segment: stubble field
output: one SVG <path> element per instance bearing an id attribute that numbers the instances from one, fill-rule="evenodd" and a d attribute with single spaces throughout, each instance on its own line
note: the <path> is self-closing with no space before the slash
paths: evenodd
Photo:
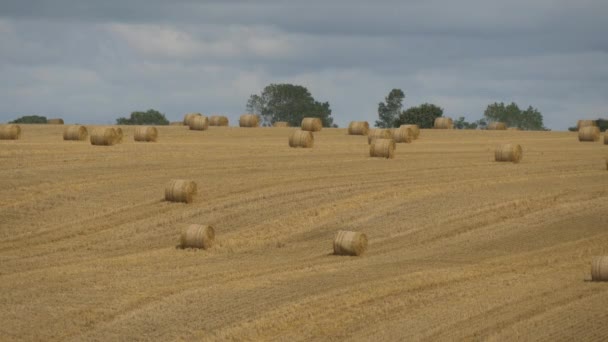
<path id="1" fill-rule="evenodd" d="M 346 135 L 346 129 L 325 129 L 315 134 L 314 149 L 289 149 L 286 138 L 293 128 L 211 128 L 203 133 L 176 126 L 160 126 L 158 143 L 133 143 L 133 127 L 123 126 L 125 142 L 110 147 L 62 141 L 63 126 L 23 125 L 20 141 L 0 141 L 0 335 L 2 340 L 86 341 L 179 340 L 479 340 L 606 340 L 608 336 L 608 283 L 589 282 L 591 257 L 608 254 L 608 145 L 578 142 L 575 132 L 547 132 L 422 130 L 420 138 L 411 144 L 398 144 L 395 160 L 369 158 L 367 137 Z M 180 231 L 190 223 L 214 225 L 216 242 L 210 250 L 177 250 Z M 332 256 L 332 241 L 336 230 L 362 231 L 369 237 L 369 248 L 362 257 Z M 200 191 L 192 205 L 164 202 L 164 186 L 173 178 L 192 179 Z M 520 164 L 494 162 L 494 146 L 507 142 L 520 143 L 525 151 Z"/>

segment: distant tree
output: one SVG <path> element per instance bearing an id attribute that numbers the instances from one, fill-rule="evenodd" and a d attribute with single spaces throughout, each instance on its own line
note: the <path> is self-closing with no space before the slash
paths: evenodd
<path id="1" fill-rule="evenodd" d="M 509 127 L 517 127 L 524 130 L 547 130 L 543 125 L 543 116 L 538 110 L 530 106 L 525 110 L 521 110 L 514 102 L 506 106 L 503 102 L 489 105 L 484 112 L 484 116 L 488 122 L 495 122 L 493 121 L 504 122 Z"/>
<path id="2" fill-rule="evenodd" d="M 270 84 L 264 88 L 260 95 L 252 94 L 248 100 L 246 106 L 246 111 L 251 113 L 260 115 L 262 121 L 262 125 L 267 126 L 277 121 L 287 121 L 292 126 L 299 127 L 304 117 L 317 117 L 321 119 L 324 127 L 334 127 L 335 125 L 331 116 L 332 111 L 328 102 L 319 102 L 314 99 L 306 87 L 290 84 Z"/>
<path id="3" fill-rule="evenodd" d="M 387 128 L 394 127 L 395 123 L 402 111 L 403 103 L 405 96 L 404 92 L 400 89 L 392 89 L 388 95 L 385 99 L 385 102 L 380 102 L 378 105 L 378 114 L 379 120 L 375 121 L 375 126 L 381 128 Z"/>
<path id="4" fill-rule="evenodd" d="M 475 129 L 478 127 L 478 123 L 474 122 L 470 123 L 466 121 L 464 117 L 460 116 L 454 123 L 454 128 L 459 129 Z"/>
<path id="5" fill-rule="evenodd" d="M 115 120 L 118 125 L 168 125 L 169 121 L 166 119 L 165 115 L 154 109 L 150 109 L 145 112 L 136 111 L 131 113 L 129 118 L 121 117 Z"/>
<path id="6" fill-rule="evenodd" d="M 23 124 L 46 124 L 48 119 L 44 116 L 32 115 L 28 115 L 30 116 L 23 116 L 10 122 L 10 123 Z"/>
<path id="7" fill-rule="evenodd" d="M 403 124 L 417 124 L 421 128 L 432 128 L 434 124 L 434 120 L 438 117 L 441 117 L 443 114 L 443 109 L 433 104 L 425 103 L 421 105 L 416 107 L 411 107 L 401 113 L 398 118 L 395 122 L 394 126 L 398 127 Z"/>

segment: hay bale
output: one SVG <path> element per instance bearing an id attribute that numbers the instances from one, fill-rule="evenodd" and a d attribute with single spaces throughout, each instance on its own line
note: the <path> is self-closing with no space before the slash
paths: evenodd
<path id="1" fill-rule="evenodd" d="M 453 121 L 451 118 L 447 117 L 439 117 L 435 119 L 434 124 L 434 128 L 437 129 L 453 129 Z"/>
<path id="2" fill-rule="evenodd" d="M 209 121 L 207 117 L 205 116 L 194 116 L 189 119 L 189 126 L 190 130 L 196 130 L 200 131 L 207 130 L 209 125 Z"/>
<path id="3" fill-rule="evenodd" d="M 220 116 L 214 115 L 216 116 L 211 116 L 209 119 L 209 125 L 212 126 L 227 126 L 229 125 L 229 121 L 227 117 L 225 116 Z"/>
<path id="4" fill-rule="evenodd" d="M 60 118 L 54 118 L 50 119 L 47 119 L 47 124 L 53 124 L 62 125 L 64 124 L 64 120 Z"/>
<path id="5" fill-rule="evenodd" d="M 90 136 L 90 141 L 92 145 L 109 146 L 113 145 L 118 142 L 118 134 L 115 128 L 109 127 L 102 127 L 98 128 L 94 128 Z"/>
<path id="6" fill-rule="evenodd" d="M 608 130 L 604 132 L 604 144 L 607 145 L 608 145 Z"/>
<path id="7" fill-rule="evenodd" d="M 414 135 L 411 128 L 407 127 L 401 127 L 397 129 L 396 129 L 392 132 L 392 136 L 395 143 L 411 143 L 413 139 Z"/>
<path id="8" fill-rule="evenodd" d="M 314 132 L 321 131 L 322 127 L 322 122 L 320 118 L 314 118 L 308 117 L 303 119 L 301 123 L 301 128 L 302 130 Z"/>
<path id="9" fill-rule="evenodd" d="M 379 139 L 377 138 L 384 139 L 391 139 L 392 137 L 391 131 L 388 129 L 370 129 L 368 132 L 368 144 L 371 144 L 374 139 Z"/>
<path id="10" fill-rule="evenodd" d="M 579 129 L 578 133 L 578 137 L 579 141 L 584 142 L 594 142 L 599 140 L 600 138 L 600 129 L 596 126 L 584 126 Z"/>
<path id="11" fill-rule="evenodd" d="M 351 121 L 348 127 L 348 134 L 351 135 L 367 135 L 369 131 L 369 123 L 366 121 Z"/>
<path id="12" fill-rule="evenodd" d="M 118 127 L 114 127 L 114 129 L 116 132 L 116 143 L 121 143 L 123 140 L 124 135 L 123 132 L 122 128 Z"/>
<path id="13" fill-rule="evenodd" d="M 293 147 L 312 148 L 314 143 L 314 137 L 312 133 L 313 132 L 300 130 L 294 130 L 289 137 L 289 147 Z"/>
<path id="14" fill-rule="evenodd" d="M 157 140 L 158 135 L 158 131 L 155 127 L 149 126 L 140 126 L 135 128 L 134 135 L 134 141 L 147 142 L 156 142 Z"/>
<path id="15" fill-rule="evenodd" d="M 257 115 L 251 114 L 244 114 L 240 116 L 239 121 L 239 126 L 242 127 L 258 127 L 259 125 L 259 118 Z"/>
<path id="16" fill-rule="evenodd" d="M 180 248 L 196 248 L 209 249 L 212 245 L 214 241 L 215 236 L 215 232 L 213 227 L 208 225 L 202 225 L 192 224 L 182 231 L 180 238 Z"/>
<path id="17" fill-rule="evenodd" d="M 5 125 L 0 125 L 0 140 L 17 140 L 20 138 L 21 134 L 21 129 L 19 125 L 13 124 L 7 124 Z"/>
<path id="18" fill-rule="evenodd" d="M 70 140 L 79 141 L 86 140 L 88 136 L 88 132 L 86 128 L 86 127 L 79 125 L 72 125 L 74 126 L 69 126 L 64 129 L 63 135 L 63 139 L 66 140 Z"/>
<path id="19" fill-rule="evenodd" d="M 591 270 L 592 281 L 608 281 L 608 256 L 597 256 L 592 259 L 592 263 Z"/>
<path id="20" fill-rule="evenodd" d="M 170 124 L 168 125 L 173 126 L 184 126 L 184 123 L 182 122 L 170 122 Z"/>
<path id="21" fill-rule="evenodd" d="M 502 144 L 497 147 L 495 151 L 495 161 L 504 162 L 508 162 L 519 163 L 523 157 L 523 150 L 519 144 Z"/>
<path id="22" fill-rule="evenodd" d="M 289 123 L 285 121 L 278 121 L 273 123 L 273 127 L 290 127 Z"/>
<path id="23" fill-rule="evenodd" d="M 506 124 L 501 122 L 490 122 L 492 123 L 488 124 L 486 129 L 489 130 L 506 130 L 507 128 Z"/>
<path id="24" fill-rule="evenodd" d="M 389 139 L 377 138 L 372 141 L 370 147 L 370 157 L 378 157 L 390 159 L 394 159 L 394 153 L 396 146 L 394 139 Z"/>
<path id="25" fill-rule="evenodd" d="M 190 203 L 193 201 L 193 197 L 197 192 L 197 186 L 194 181 L 186 180 L 180 180 L 172 179 L 167 185 L 165 189 L 165 200 L 172 202 L 179 202 Z"/>
<path id="26" fill-rule="evenodd" d="M 358 256 L 364 253 L 367 248 L 368 241 L 367 237 L 364 233 L 348 231 L 338 231 L 334 238 L 333 244 L 334 254 L 337 255 L 343 255 Z"/>
<path id="27" fill-rule="evenodd" d="M 577 123 L 577 131 L 581 129 L 582 127 L 597 126 L 597 122 L 594 120 L 578 120 Z"/>
<path id="28" fill-rule="evenodd" d="M 420 129 L 418 125 L 412 124 L 404 124 L 399 127 L 401 128 L 410 128 L 412 131 L 413 135 L 413 139 L 418 139 L 418 138 L 420 134 Z"/>
<path id="29" fill-rule="evenodd" d="M 183 121 L 183 125 L 188 126 L 190 126 L 190 120 L 197 116 L 202 116 L 202 114 L 200 113 L 189 113 L 185 115 Z"/>

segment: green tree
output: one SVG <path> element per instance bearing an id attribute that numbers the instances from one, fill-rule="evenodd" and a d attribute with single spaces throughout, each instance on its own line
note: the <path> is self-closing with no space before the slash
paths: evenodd
<path id="1" fill-rule="evenodd" d="M 262 119 L 262 125 L 267 126 L 277 121 L 287 121 L 292 126 L 300 126 L 301 122 L 304 117 L 319 117 L 325 127 L 336 127 L 331 116 L 331 110 L 329 102 L 319 102 L 314 99 L 306 87 L 290 84 L 270 84 L 264 88 L 260 95 L 254 94 L 251 95 L 246 105 L 247 112 L 260 115 Z"/>
<path id="2" fill-rule="evenodd" d="M 401 113 L 398 118 L 395 122 L 394 126 L 398 127 L 403 124 L 415 124 L 422 128 L 432 128 L 434 124 L 434 120 L 438 117 L 441 117 L 443 114 L 443 109 L 433 104 L 425 103 L 416 107 L 411 107 Z"/>
<path id="3" fill-rule="evenodd" d="M 121 117 L 115 120 L 118 125 L 168 125 L 169 121 L 166 119 L 165 115 L 154 109 L 150 109 L 145 112 L 136 111 L 131 113 L 129 118 Z"/>
<path id="4" fill-rule="evenodd" d="M 400 89 L 392 89 L 388 95 L 385 99 L 385 102 L 380 102 L 378 105 L 378 115 L 379 119 L 375 123 L 376 127 L 383 128 L 389 128 L 394 126 L 396 121 L 402 110 L 403 105 L 403 101 L 405 97 L 404 92 Z"/>
<path id="5" fill-rule="evenodd" d="M 474 122 L 470 123 L 466 121 L 464 117 L 460 116 L 454 123 L 454 128 L 459 129 L 475 129 L 478 127 L 478 123 L 476 122 Z"/>
<path id="6" fill-rule="evenodd" d="M 21 124 L 46 124 L 48 119 L 44 116 L 32 115 L 28 115 L 30 116 L 23 116 L 10 122 L 10 123 Z"/>
<path id="7" fill-rule="evenodd" d="M 484 113 L 484 117 L 490 122 L 498 121 L 499 122 L 503 122 L 510 127 L 518 127 L 523 130 L 547 130 L 543 125 L 543 116 L 538 110 L 530 106 L 525 110 L 520 109 L 517 104 L 513 103 L 506 105 L 501 102 L 488 105 Z"/>

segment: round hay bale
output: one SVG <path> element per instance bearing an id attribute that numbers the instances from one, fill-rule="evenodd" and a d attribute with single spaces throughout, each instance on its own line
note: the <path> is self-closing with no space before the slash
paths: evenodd
<path id="1" fill-rule="evenodd" d="M 343 255 L 358 256 L 364 253 L 367 248 L 368 241 L 367 237 L 364 233 L 348 231 L 341 231 L 343 230 L 337 232 L 334 238 L 333 244 L 334 254 L 337 255 Z"/>
<path id="2" fill-rule="evenodd" d="M 394 153 L 396 146 L 394 139 L 387 139 L 377 138 L 372 141 L 370 147 L 370 157 L 378 157 L 390 159 L 394 159 Z"/>
<path id="3" fill-rule="evenodd" d="M 170 124 L 168 125 L 173 126 L 184 126 L 184 123 L 182 122 L 170 122 Z"/>
<path id="4" fill-rule="evenodd" d="M 506 130 L 507 128 L 506 124 L 501 122 L 491 122 L 491 123 L 487 125 L 487 130 Z"/>
<path id="5" fill-rule="evenodd" d="M 523 150 L 519 144 L 502 144 L 497 147 L 495 151 L 495 161 L 502 162 L 508 162 L 519 163 L 523 157 Z"/>
<path id="6" fill-rule="evenodd" d="M 209 119 L 209 125 L 212 126 L 227 126 L 229 125 L 229 121 L 227 117 L 225 116 L 219 116 L 215 115 L 217 116 L 211 116 Z"/>
<path id="7" fill-rule="evenodd" d="M 0 140 L 17 140 L 20 138 L 21 134 L 21 129 L 19 125 L 13 124 L 7 124 L 5 125 L 0 125 Z"/>
<path id="8" fill-rule="evenodd" d="M 149 126 L 140 126 L 135 128 L 134 135 L 134 141 L 147 142 L 156 142 L 157 140 L 158 135 L 158 131 L 155 127 Z"/>
<path id="9" fill-rule="evenodd" d="M 579 129 L 578 133 L 578 137 L 579 141 L 584 142 L 594 142 L 599 140 L 600 138 L 600 131 L 598 127 L 596 126 L 584 126 Z"/>
<path id="10" fill-rule="evenodd" d="M 348 127 L 348 134 L 351 135 L 367 135 L 369 131 L 369 123 L 366 121 L 351 121 Z"/>
<path id="11" fill-rule="evenodd" d="M 122 128 L 118 127 L 114 127 L 114 129 L 116 132 L 116 143 L 121 143 L 123 141 L 123 137 L 124 137 Z"/>
<path id="12" fill-rule="evenodd" d="M 420 134 L 420 129 L 418 125 L 412 124 L 404 124 L 399 127 L 401 128 L 410 128 L 412 131 L 413 135 L 413 139 L 418 139 L 418 138 Z"/>
<path id="13" fill-rule="evenodd" d="M 86 128 L 86 127 L 79 125 L 72 125 L 74 126 L 69 126 L 64 129 L 63 135 L 63 139 L 66 140 L 70 140 L 79 141 L 86 140 L 88 136 L 88 132 Z"/>
<path id="14" fill-rule="evenodd" d="M 273 127 L 290 127 L 289 123 L 285 121 L 278 121 L 273 123 Z"/>
<path id="15" fill-rule="evenodd" d="M 392 137 L 391 131 L 388 129 L 370 129 L 368 132 L 368 144 L 371 144 L 374 139 L 379 139 L 377 138 L 384 139 L 391 139 Z"/>
<path id="16" fill-rule="evenodd" d="M 321 131 L 322 127 L 322 122 L 320 118 L 314 118 L 308 117 L 303 119 L 301 123 L 301 128 L 302 130 L 314 132 Z"/>
<path id="17" fill-rule="evenodd" d="M 314 143 L 314 137 L 312 132 L 308 131 L 298 130 L 294 130 L 289 137 L 289 147 L 293 147 L 312 148 Z"/>
<path id="18" fill-rule="evenodd" d="M 64 124 L 64 120 L 60 118 L 54 118 L 50 119 L 47 119 L 47 124 L 53 124 L 62 125 Z"/>
<path id="19" fill-rule="evenodd" d="M 190 126 L 190 120 L 195 117 L 198 116 L 202 116 L 202 114 L 200 113 L 189 113 L 185 115 L 183 121 L 183 125 Z"/>
<path id="20" fill-rule="evenodd" d="M 100 128 L 95 128 L 90 135 L 90 141 L 92 145 L 109 146 L 114 145 L 118 140 L 118 135 L 115 128 L 109 127 L 102 127 Z"/>
<path id="21" fill-rule="evenodd" d="M 597 256 L 592 259 L 592 263 L 591 270 L 592 281 L 608 281 L 608 256 Z"/>
<path id="22" fill-rule="evenodd" d="M 411 128 L 407 127 L 401 127 L 399 128 L 394 130 L 392 136 L 395 143 L 411 143 L 413 139 L 414 135 Z"/>
<path id="23" fill-rule="evenodd" d="M 451 118 L 447 117 L 439 117 L 435 119 L 434 124 L 434 128 L 437 129 L 453 129 L 453 121 Z"/>
<path id="24" fill-rule="evenodd" d="M 597 122 L 594 120 L 578 120 L 577 123 L 577 130 L 579 130 L 583 127 L 593 126 L 597 126 Z"/>
<path id="25" fill-rule="evenodd" d="M 607 145 L 608 145 L 608 131 L 605 131 L 604 134 L 604 144 Z"/>
<path id="26" fill-rule="evenodd" d="M 190 130 L 196 130 L 200 131 L 207 130 L 209 125 L 209 121 L 207 117 L 205 116 L 194 116 L 189 119 L 189 126 Z"/>
<path id="27" fill-rule="evenodd" d="M 180 238 L 180 248 L 196 248 L 209 249 L 213 244 L 215 236 L 215 232 L 213 227 L 208 225 L 202 225 L 192 224 L 182 231 Z"/>
<path id="28" fill-rule="evenodd" d="M 167 185 L 165 189 L 165 200 L 171 202 L 179 202 L 190 203 L 193 201 L 193 197 L 197 192 L 197 186 L 194 181 L 186 180 L 180 180 L 172 179 Z"/>
<path id="29" fill-rule="evenodd" d="M 239 126 L 242 127 L 258 127 L 259 125 L 259 118 L 257 115 L 251 114 L 244 114 L 240 116 L 239 121 Z"/>

